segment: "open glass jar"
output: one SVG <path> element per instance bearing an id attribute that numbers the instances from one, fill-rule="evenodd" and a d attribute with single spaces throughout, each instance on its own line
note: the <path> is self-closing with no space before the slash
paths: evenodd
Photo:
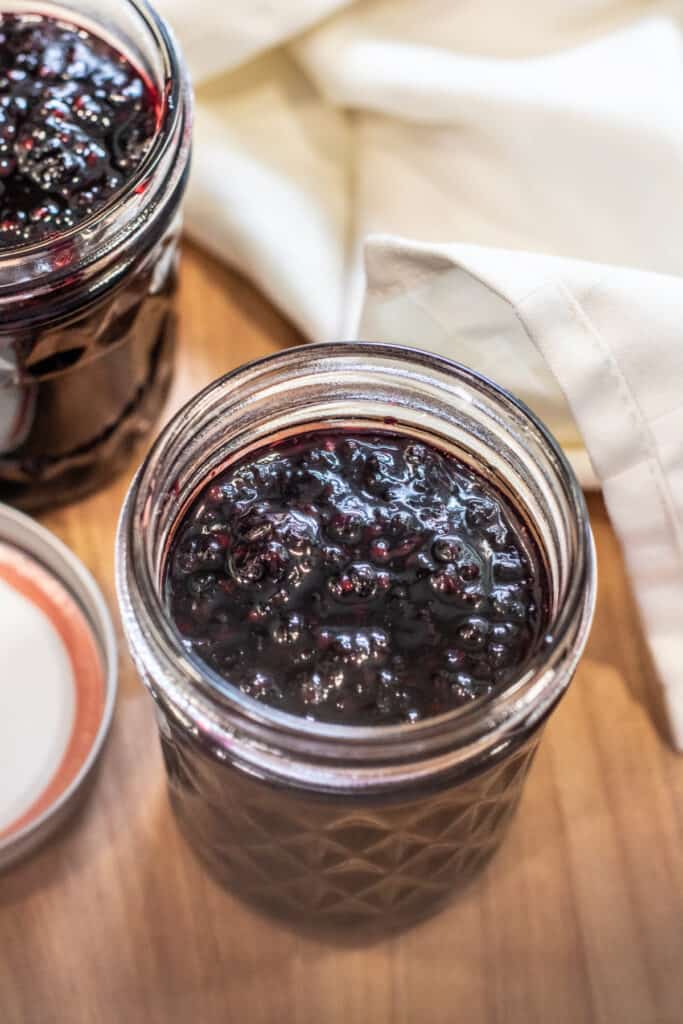
<path id="1" fill-rule="evenodd" d="M 595 597 L 594 549 L 582 493 L 564 457 L 543 426 L 515 399 L 476 373 L 434 355 L 392 346 L 349 343 L 300 347 L 236 370 L 201 392 L 168 424 L 133 482 L 122 513 L 117 544 L 117 577 L 124 627 L 136 666 L 155 700 L 172 801 L 183 830 L 212 870 L 243 896 L 283 915 L 336 925 L 366 923 L 392 927 L 430 912 L 485 862 L 500 843 L 515 807 L 544 722 L 568 685 L 587 638 Z M 230 462 L 263 445 L 306 430 L 387 427 L 451 452 L 489 479 L 525 519 L 543 556 L 549 585 L 547 629 L 539 646 L 514 684 L 457 710 L 412 724 L 370 727 L 320 724 L 262 705 L 231 686 L 186 649 L 165 608 L 162 593 L 165 563 L 174 529 L 200 488 Z"/>
<path id="2" fill-rule="evenodd" d="M 84 219 L 43 240 L 3 248 L 0 254 L 0 499 L 31 509 L 76 498 L 100 485 L 121 467 L 135 441 L 149 429 L 160 409 L 170 383 L 175 329 L 172 301 L 175 285 L 176 247 L 180 229 L 179 208 L 190 162 L 191 96 L 183 62 L 169 29 L 144 0 L 67 0 L 35 4 L 34 0 L 5 0 L 1 14 L 52 17 L 85 30 L 126 58 L 146 83 L 156 102 L 156 129 L 143 159 L 111 199 Z"/>

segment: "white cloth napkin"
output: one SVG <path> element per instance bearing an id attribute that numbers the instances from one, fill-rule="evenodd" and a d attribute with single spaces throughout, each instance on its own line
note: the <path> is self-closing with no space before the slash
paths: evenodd
<path id="1" fill-rule="evenodd" d="M 683 378 L 676 328 L 683 318 L 683 48 L 678 21 L 680 2 L 616 0 L 371 0 L 236 0 L 220 5 L 204 0 L 156 0 L 181 37 L 197 87 L 196 150 L 186 212 L 189 233 L 219 256 L 248 274 L 313 341 L 359 336 L 418 344 L 454 357 L 501 382 L 535 409 L 564 445 L 584 485 L 600 480 L 629 565 L 678 744 L 683 748 L 683 559 L 683 424 L 676 392 Z M 361 252 L 368 237 L 379 232 L 401 237 L 370 242 L 368 294 Z"/>
<path id="2" fill-rule="evenodd" d="M 480 345 L 492 370 L 534 346 L 562 388 L 580 429 L 601 484 L 610 515 L 621 542 L 662 689 L 676 747 L 683 750 L 683 387 L 683 278 L 518 252 L 463 245 L 437 246 L 375 236 L 367 246 L 368 286 L 361 329 L 364 336 L 410 343 L 415 334 L 432 339 L 435 349 L 460 359 L 459 327 L 471 330 L 478 318 Z M 490 322 L 496 325 L 493 336 L 485 328 Z"/>

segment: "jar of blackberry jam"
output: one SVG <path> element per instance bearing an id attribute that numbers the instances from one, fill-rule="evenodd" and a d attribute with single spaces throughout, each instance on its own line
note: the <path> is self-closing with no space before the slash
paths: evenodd
<path id="1" fill-rule="evenodd" d="M 530 411 L 490 381 L 444 358 L 393 346 L 349 343 L 301 347 L 241 368 L 199 393 L 166 427 L 133 482 L 122 513 L 117 544 L 118 587 L 124 626 L 135 663 L 155 702 L 173 807 L 184 832 L 211 870 L 244 898 L 277 913 L 316 926 L 392 929 L 431 912 L 487 862 L 506 832 L 543 727 L 573 675 L 588 634 L 596 592 L 592 536 L 580 487 L 557 445 Z"/>
<path id="2" fill-rule="evenodd" d="M 173 300 L 180 203 L 186 183 L 190 152 L 191 98 L 183 63 L 169 29 L 144 0 L 71 0 L 46 4 L 0 0 L 0 499 L 31 509 L 78 498 L 106 481 L 123 465 L 134 443 L 147 432 L 159 412 L 170 382 L 175 330 Z"/>

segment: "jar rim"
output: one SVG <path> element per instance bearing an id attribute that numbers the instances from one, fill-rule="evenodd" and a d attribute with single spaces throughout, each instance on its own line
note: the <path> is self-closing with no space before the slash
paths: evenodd
<path id="1" fill-rule="evenodd" d="M 6 247 L 0 256 L 0 267 L 4 272 L 0 278 L 0 292 L 7 287 L 15 288 L 22 285 L 24 278 L 17 279 L 7 274 L 8 269 L 16 266 L 40 264 L 41 275 L 49 278 L 49 289 L 54 288 L 62 277 L 67 277 L 96 261 L 103 252 L 117 246 L 119 232 L 115 230 L 112 239 L 98 245 L 93 253 L 61 267 L 58 260 L 52 260 L 56 265 L 45 274 L 45 259 L 61 249 L 68 249 L 76 238 L 85 236 L 104 221 L 132 195 L 136 195 L 143 183 L 151 178 L 163 163 L 174 141 L 183 117 L 189 122 L 191 111 L 191 92 L 180 49 L 173 33 L 168 24 L 148 0 L 123 0 L 140 17 L 145 29 L 155 44 L 163 62 L 163 82 L 159 97 L 161 105 L 159 121 L 152 144 L 131 178 L 100 207 L 71 227 L 33 242 Z M 65 19 L 75 25 L 80 25 L 77 13 L 64 6 Z M 94 16 L 88 15 L 83 23 L 103 28 Z M 121 232 L 124 238 L 128 235 L 125 229 Z M 55 0 L 57 8 L 61 6 L 59 0 Z"/>
<path id="2" fill-rule="evenodd" d="M 256 743 L 269 733 L 289 737 L 288 750 L 309 750 L 312 742 L 323 758 L 325 744 L 332 744 L 336 754 L 358 760 L 376 760 L 394 750 L 420 758 L 428 751 L 443 747 L 446 733 L 450 745 L 468 743 L 504 741 L 514 729 L 542 719 L 563 693 L 585 646 L 595 603 L 596 576 L 593 540 L 583 494 L 569 462 L 546 427 L 526 405 L 485 376 L 443 356 L 405 346 L 371 342 L 336 342 L 299 346 L 249 362 L 215 380 L 191 398 L 165 426 L 133 480 L 122 510 L 117 537 L 117 584 L 125 630 L 143 678 L 157 678 L 158 673 L 149 672 L 149 655 L 158 669 L 165 659 L 186 682 L 175 690 L 171 684 L 166 695 L 184 714 L 202 716 L 201 697 L 221 703 L 221 710 L 229 709 L 238 725 L 252 724 Z M 512 684 L 454 710 L 416 722 L 378 726 L 344 725 L 316 722 L 261 704 L 224 680 L 197 656 L 186 650 L 164 606 L 162 594 L 144 552 L 142 524 L 149 513 L 147 493 L 176 430 L 191 411 L 225 388 L 301 359 L 354 355 L 366 357 L 389 357 L 428 371 L 445 372 L 516 409 L 536 430 L 551 454 L 572 512 L 578 524 L 576 562 L 562 606 L 546 632 L 546 639 L 525 661 L 520 675 Z M 155 695 L 164 700 L 164 683 L 154 685 Z M 155 630 L 163 637 L 161 644 L 153 642 Z M 166 680 L 170 677 L 162 671 L 158 678 Z M 561 662 L 562 673 L 552 671 Z"/>

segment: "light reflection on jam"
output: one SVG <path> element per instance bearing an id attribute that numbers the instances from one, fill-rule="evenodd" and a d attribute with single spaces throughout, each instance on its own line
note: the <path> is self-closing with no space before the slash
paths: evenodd
<path id="1" fill-rule="evenodd" d="M 527 528 L 505 499 L 484 479 L 449 454 L 400 434 L 389 432 L 311 432 L 259 451 L 230 467 L 207 486 L 177 529 L 167 565 L 166 597 L 170 613 L 188 648 L 244 693 L 281 710 L 321 721 L 360 725 L 409 723 L 456 708 L 509 684 L 538 642 L 543 616 L 543 569 Z"/>

